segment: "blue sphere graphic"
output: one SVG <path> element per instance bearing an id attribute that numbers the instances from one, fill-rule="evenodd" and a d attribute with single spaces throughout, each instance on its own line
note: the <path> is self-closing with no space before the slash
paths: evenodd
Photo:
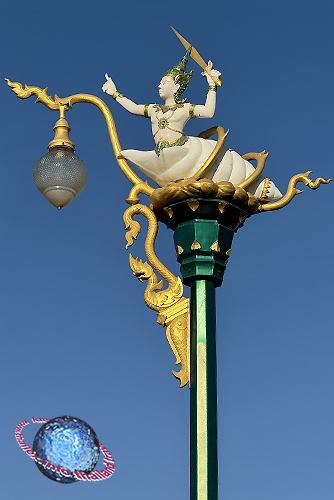
<path id="1" fill-rule="evenodd" d="M 99 441 L 94 431 L 87 423 L 80 419 L 69 416 L 65 416 L 52 419 L 45 423 L 38 431 L 34 439 L 33 446 L 33 450 L 43 463 L 47 461 L 55 467 L 51 467 L 35 462 L 40 471 L 50 479 L 62 483 L 72 483 L 79 480 L 74 476 L 74 471 L 80 471 L 86 473 L 91 472 L 97 464 L 100 452 Z M 66 476 L 56 470 L 52 470 L 59 466 L 67 471 Z"/>

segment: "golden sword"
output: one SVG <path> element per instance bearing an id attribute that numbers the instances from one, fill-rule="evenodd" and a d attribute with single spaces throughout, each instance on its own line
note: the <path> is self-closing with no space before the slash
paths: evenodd
<path id="1" fill-rule="evenodd" d="M 193 46 L 190 55 L 204 71 L 202 74 L 206 73 L 212 78 L 216 85 L 216 86 L 221 87 L 222 83 L 220 79 L 213 76 L 212 77 L 211 70 L 213 65 L 210 59 L 207 65 L 205 62 L 198 52 Z M 175 29 L 171 26 L 172 29 L 183 45 L 186 49 L 187 51 L 191 44 L 184 39 Z"/>

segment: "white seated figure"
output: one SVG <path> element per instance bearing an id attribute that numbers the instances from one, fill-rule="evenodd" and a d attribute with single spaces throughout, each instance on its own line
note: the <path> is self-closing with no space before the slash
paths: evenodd
<path id="1" fill-rule="evenodd" d="M 180 98 L 192 77 L 193 69 L 189 74 L 185 70 L 191 46 L 178 65 L 172 67 L 164 75 L 159 85 L 159 96 L 164 100 L 166 104 L 136 104 L 118 92 L 112 79 L 106 74 L 107 80 L 101 89 L 110 95 L 130 113 L 151 119 L 153 137 L 156 143 L 154 151 L 123 150 L 120 154 L 160 186 L 195 175 L 210 155 L 216 145 L 216 141 L 197 137 L 189 137 L 183 131 L 185 125 L 190 118 L 212 118 L 215 112 L 217 88 L 214 81 L 210 75 L 205 73 L 209 86 L 205 104 L 201 105 L 190 104 Z M 204 177 L 210 179 L 215 182 L 228 181 L 236 185 L 250 176 L 254 170 L 253 165 L 244 159 L 237 153 L 224 145 L 220 153 Z M 272 182 L 264 186 L 265 177 L 259 176 L 246 190 L 260 199 L 265 188 L 267 201 L 283 196 Z M 215 78 L 219 78 L 221 72 L 211 69 L 211 75 Z"/>

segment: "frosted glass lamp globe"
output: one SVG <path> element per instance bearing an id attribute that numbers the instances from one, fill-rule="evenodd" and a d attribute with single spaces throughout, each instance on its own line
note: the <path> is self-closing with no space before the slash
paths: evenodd
<path id="1" fill-rule="evenodd" d="M 47 199 L 47 200 L 59 210 L 70 203 L 83 189 L 87 180 L 87 170 L 82 160 L 68 148 L 60 147 L 54 147 L 38 161 L 34 169 L 34 180 L 36 185 L 39 190 Z"/>

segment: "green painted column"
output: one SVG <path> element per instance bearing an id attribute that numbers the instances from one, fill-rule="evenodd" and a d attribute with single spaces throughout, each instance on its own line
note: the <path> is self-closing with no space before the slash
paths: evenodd
<path id="1" fill-rule="evenodd" d="M 230 255 L 233 236 L 248 215 L 243 209 L 226 200 L 202 198 L 198 197 L 177 202 L 166 207 L 162 220 L 173 230 L 177 258 L 180 263 L 183 283 L 191 287 L 190 322 L 190 500 L 217 500 L 218 496 L 217 414 L 216 347 L 216 330 L 215 287 L 221 285 L 227 262 Z"/>
<path id="2" fill-rule="evenodd" d="M 215 287 L 212 281 L 202 279 L 194 281 L 191 285 L 191 366 L 190 379 L 191 383 L 190 396 L 190 500 L 217 500 L 218 494 L 218 467 L 217 444 L 217 398 L 216 375 L 216 360 Z"/>

